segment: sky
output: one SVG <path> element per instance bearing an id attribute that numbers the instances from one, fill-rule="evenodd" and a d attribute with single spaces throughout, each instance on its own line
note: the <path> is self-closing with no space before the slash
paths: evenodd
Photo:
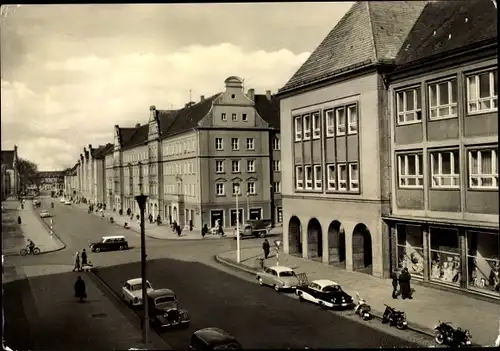
<path id="1" fill-rule="evenodd" d="M 117 124 L 123 127 L 147 123 L 150 104 L 159 109 L 180 108 L 190 100 L 198 101 L 201 95 L 209 96 L 224 90 L 224 79 L 234 75 L 244 79 L 245 89 L 254 88 L 256 93 L 277 92 L 308 57 L 351 6 L 353 2 L 325 3 L 198 4 L 102 5 L 33 5 L 11 6 L 6 14 L 2 5 L 1 31 L 1 150 L 10 150 L 17 144 L 19 156 L 35 162 L 41 170 L 62 170 L 75 164 L 84 146 L 90 144 L 94 147 L 113 141 L 113 126 Z"/>

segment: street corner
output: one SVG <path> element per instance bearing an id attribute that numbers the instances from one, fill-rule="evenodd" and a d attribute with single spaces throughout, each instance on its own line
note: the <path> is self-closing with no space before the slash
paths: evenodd
<path id="1" fill-rule="evenodd" d="M 253 267 L 247 265 L 243 263 L 238 263 L 233 257 L 237 256 L 236 255 L 236 251 L 231 251 L 226 253 L 222 254 L 215 255 L 214 257 L 217 262 L 224 265 L 244 271 L 248 273 L 252 274 L 256 273 L 257 269 Z M 231 255 L 228 254 L 233 254 Z"/>

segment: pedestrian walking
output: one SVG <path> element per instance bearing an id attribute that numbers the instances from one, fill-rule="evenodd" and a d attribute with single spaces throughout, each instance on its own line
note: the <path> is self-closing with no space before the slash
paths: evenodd
<path id="1" fill-rule="evenodd" d="M 18 224 L 21 225 L 22 223 L 21 217 L 19 215 L 18 217 Z"/>
<path id="2" fill-rule="evenodd" d="M 179 237 L 181 236 L 181 231 L 182 233 L 181 227 L 178 225 L 176 225 L 176 232 Z"/>
<path id="3" fill-rule="evenodd" d="M 264 253 L 265 260 L 266 259 L 267 259 L 269 255 L 270 251 L 270 245 L 267 239 L 265 239 L 262 245 Z"/>
<path id="4" fill-rule="evenodd" d="M 151 225 L 153 221 L 153 217 L 151 213 L 150 213 L 148 217 L 150 223 Z"/>
<path id="5" fill-rule="evenodd" d="M 399 278 L 399 283 L 401 291 L 402 298 L 404 299 L 409 298 L 407 299 L 412 299 L 411 292 L 411 286 L 410 284 L 411 276 L 406 267 L 404 268 L 403 268 L 402 272 Z"/>
<path id="6" fill-rule="evenodd" d="M 74 285 L 75 295 L 76 298 L 79 298 L 80 302 L 84 302 L 82 301 L 87 298 L 86 289 L 86 285 L 84 281 L 81 277 L 80 275 L 79 277 L 78 275 L 77 280 Z"/>
<path id="7" fill-rule="evenodd" d="M 397 299 L 398 293 L 398 276 L 396 271 L 393 271 L 391 275 L 392 281 L 392 288 L 393 286 L 392 297 L 393 299 Z"/>
<path id="8" fill-rule="evenodd" d="M 82 249 L 81 258 L 81 266 L 87 265 L 88 261 L 87 263 L 87 254 L 85 249 L 86 248 Z"/>
<path id="9" fill-rule="evenodd" d="M 202 238 L 204 238 L 208 233 L 208 228 L 207 224 L 204 224 L 204 225 L 201 232 Z"/>
<path id="10" fill-rule="evenodd" d="M 81 268 L 80 263 L 80 257 L 79 252 L 76 252 L 74 259 L 74 267 L 73 272 L 78 271 L 80 271 Z"/>

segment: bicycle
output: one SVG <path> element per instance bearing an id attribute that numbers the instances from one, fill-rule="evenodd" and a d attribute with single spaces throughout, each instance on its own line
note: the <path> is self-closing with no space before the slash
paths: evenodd
<path id="1" fill-rule="evenodd" d="M 20 253 L 22 257 L 30 254 L 34 255 L 38 255 L 40 253 L 40 249 L 38 247 L 34 247 L 33 250 L 30 250 L 29 247 L 28 247 L 21 249 Z"/>

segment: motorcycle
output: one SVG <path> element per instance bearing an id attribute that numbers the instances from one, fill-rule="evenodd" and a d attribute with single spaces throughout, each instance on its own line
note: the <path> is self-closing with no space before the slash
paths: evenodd
<path id="1" fill-rule="evenodd" d="M 386 308 L 383 315 L 382 319 L 382 323 L 389 323 L 390 326 L 395 326 L 399 329 L 402 330 L 406 328 L 407 328 L 407 322 L 405 312 L 397 310 L 385 304 Z"/>
<path id="2" fill-rule="evenodd" d="M 456 347 L 467 347 L 471 345 L 471 336 L 470 331 L 459 328 L 455 329 L 448 323 L 439 321 L 439 322 L 435 327 L 435 339 L 436 343 L 440 345 L 445 344 L 449 346 Z"/>
<path id="3" fill-rule="evenodd" d="M 359 315 L 364 321 L 369 320 L 373 317 L 372 316 L 370 312 L 371 310 L 371 306 L 366 303 L 366 301 L 357 294 L 358 300 L 358 302 L 355 308 L 355 314 Z"/>

